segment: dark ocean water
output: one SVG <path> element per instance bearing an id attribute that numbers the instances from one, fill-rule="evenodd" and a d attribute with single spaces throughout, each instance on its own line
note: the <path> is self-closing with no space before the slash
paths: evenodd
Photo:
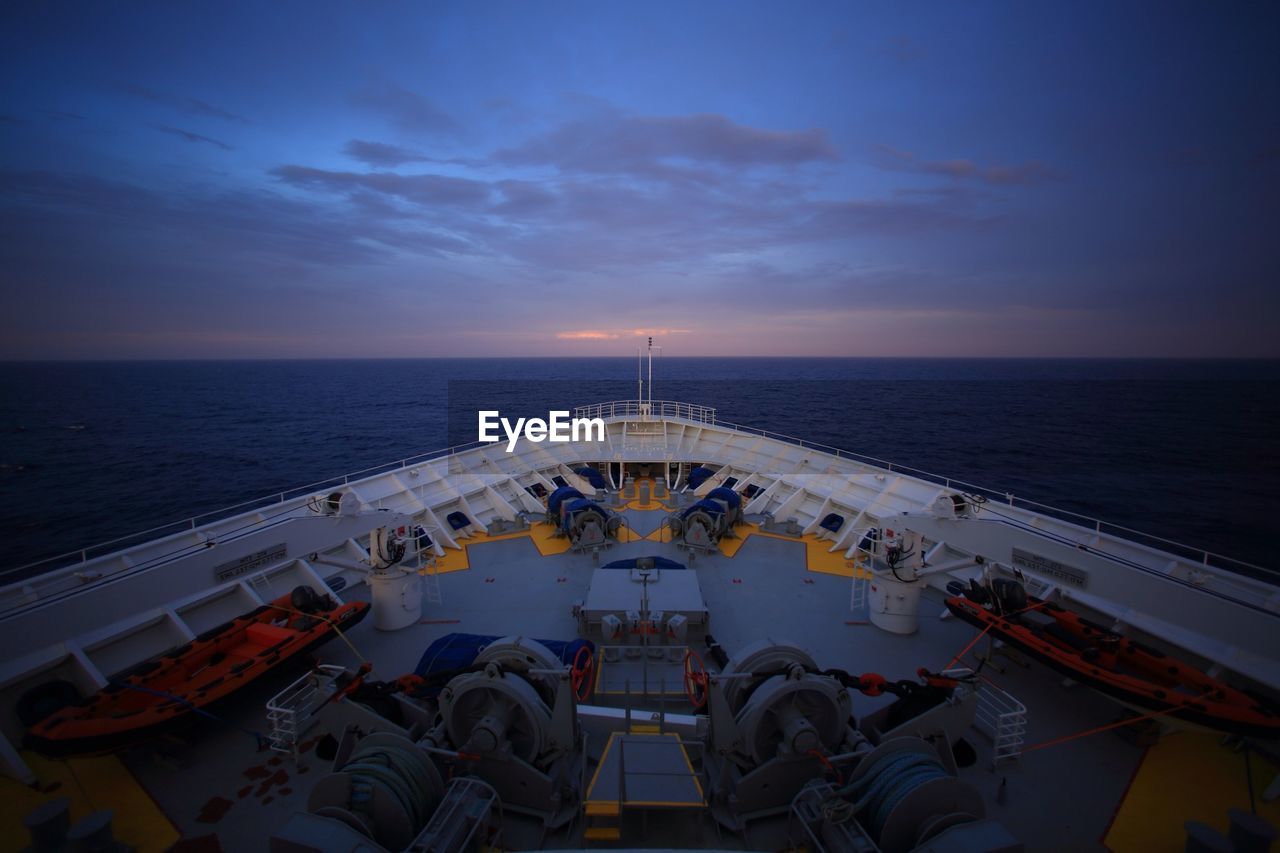
<path id="1" fill-rule="evenodd" d="M 849 450 L 1019 495 L 1269 567 L 1280 567 L 1269 544 L 1280 522 L 1280 362 L 1176 361 L 665 358 L 655 362 L 655 397 L 715 406 L 719 418 Z M 623 358 L 252 362 L 0 363 L 0 567 L 11 567 L 210 510 L 475 438 L 476 409 L 489 408 L 519 416 L 544 416 L 547 409 L 636 397 L 635 360 Z"/>

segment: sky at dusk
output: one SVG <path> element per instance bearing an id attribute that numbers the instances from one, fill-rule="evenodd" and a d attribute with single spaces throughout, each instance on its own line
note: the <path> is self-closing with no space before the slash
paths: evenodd
<path id="1" fill-rule="evenodd" d="M 17 2 L 0 13 L 0 358 L 186 358 L 627 355 L 649 333 L 672 355 L 960 356 L 1280 356 L 1280 5 L 1272 3 L 597 3 L 531 2 L 300 4 Z"/>

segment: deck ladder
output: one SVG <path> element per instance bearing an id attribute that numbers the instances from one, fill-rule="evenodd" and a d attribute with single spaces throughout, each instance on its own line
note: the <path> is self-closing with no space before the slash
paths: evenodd
<path id="1" fill-rule="evenodd" d="M 871 575 L 872 556 L 869 550 L 858 547 L 855 554 L 853 575 L 851 583 L 850 611 L 857 613 L 863 611 L 867 606 Z M 865 532 L 856 534 L 856 541 L 860 541 Z"/>
<path id="2" fill-rule="evenodd" d="M 416 563 L 414 567 L 422 578 L 425 601 L 430 604 L 437 605 L 442 604 L 442 595 L 439 582 L 439 573 L 436 565 L 438 557 L 429 549 L 416 551 Z M 439 532 L 433 529 L 426 529 L 427 535 Z"/>
<path id="3" fill-rule="evenodd" d="M 435 567 L 433 565 L 424 569 L 421 573 L 423 580 L 424 593 L 425 599 L 429 604 L 438 605 L 442 604 L 442 595 L 439 582 L 439 576 Z"/>

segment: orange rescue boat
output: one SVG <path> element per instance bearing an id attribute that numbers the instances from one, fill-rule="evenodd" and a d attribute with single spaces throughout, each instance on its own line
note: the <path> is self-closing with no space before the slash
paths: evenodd
<path id="1" fill-rule="evenodd" d="M 956 595 L 945 600 L 951 613 L 1076 681 L 1085 684 L 1123 704 L 1216 731 L 1263 738 L 1280 737 L 1280 713 L 1274 705 L 1260 697 L 1236 688 L 1170 655 L 1122 635 L 1051 602 L 1028 595 L 1016 580 L 996 579 L 988 586 L 972 583 L 967 588 L 956 581 L 947 588 Z"/>
<path id="2" fill-rule="evenodd" d="M 53 757 L 108 752 L 175 727 L 283 665 L 311 651 L 360 622 L 370 609 L 367 602 L 336 603 L 331 596 L 319 596 L 309 587 L 299 587 L 291 593 L 203 633 L 193 641 L 137 665 L 113 678 L 106 688 L 82 700 L 75 699 L 73 685 L 60 681 L 34 688 L 20 700 L 18 710 L 29 726 L 26 745 L 42 754 Z"/>

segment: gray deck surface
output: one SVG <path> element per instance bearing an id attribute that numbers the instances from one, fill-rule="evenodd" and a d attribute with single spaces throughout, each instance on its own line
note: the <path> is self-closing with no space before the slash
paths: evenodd
<path id="1" fill-rule="evenodd" d="M 631 806 L 640 805 L 675 808 L 682 807 L 700 807 L 703 801 L 703 792 L 691 769 L 687 753 L 675 734 L 617 734 L 611 737 L 587 791 L 586 800 L 590 802 L 623 802 Z"/>
<path id="2" fill-rule="evenodd" d="M 837 667 L 853 673 L 878 672 L 891 679 L 912 678 L 918 666 L 940 669 L 976 635 L 968 625 L 935 617 L 945 609 L 938 598 L 925 596 L 918 635 L 906 637 L 887 634 L 867 625 L 845 624 L 866 617 L 849 611 L 850 580 L 806 571 L 804 544 L 752 535 L 733 558 L 700 555 L 692 564 L 711 614 L 710 630 L 729 653 L 763 637 L 792 641 L 808 649 L 820 667 Z M 258 748 L 245 730 L 265 731 L 263 702 L 297 675 L 295 671 L 264 684 L 221 711 L 229 724 L 207 726 L 198 742 L 162 744 L 129 752 L 125 760 L 181 832 L 190 837 L 216 832 L 225 851 L 266 851 L 268 834 L 304 805 L 311 785 L 330 768 L 308 751 L 299 765 Z M 671 545 L 641 542 L 613 546 L 596 561 L 579 553 L 542 558 L 531 540 L 524 538 L 473 545 L 469 550 L 471 569 L 439 576 L 443 604 L 424 608 L 423 619 L 458 621 L 417 625 L 395 633 L 377 632 L 370 617 L 349 634 L 361 657 L 375 662 L 375 677 L 390 679 L 411 671 L 425 648 L 438 637 L 455 632 L 571 639 L 577 635 L 571 602 L 585 599 L 592 572 L 599 564 L 622 558 L 658 554 L 688 564 L 689 556 Z M 961 773 L 984 792 L 989 812 L 1032 849 L 1096 850 L 1142 753 L 1110 732 L 1030 753 L 992 773 L 987 767 L 991 743 L 975 731 L 971 737 L 980 761 Z M 1003 673 L 986 673 L 1029 707 L 1028 745 L 1114 721 L 1119 711 L 1114 703 L 1084 688 L 1066 688 L 1051 670 L 1009 664 Z M 649 828 L 644 845 L 776 849 L 784 840 L 777 827 L 753 826 L 745 839 L 721 832 L 709 820 L 696 838 L 685 821 Z M 580 846 L 577 836 L 543 837 L 512 822 L 506 845 Z M 342 642 L 333 640 L 318 655 L 327 662 L 355 665 L 358 657 Z M 637 531 L 656 530 L 662 512 L 627 512 Z M 890 700 L 853 694 L 853 710 L 858 719 Z M 210 806 L 218 796 L 230 802 L 220 818 Z M 997 788 L 1007 778 L 1005 803 L 996 803 Z M 348 598 L 368 595 L 364 586 L 344 592 Z M 597 761 L 604 743 L 595 743 L 592 758 Z"/>

